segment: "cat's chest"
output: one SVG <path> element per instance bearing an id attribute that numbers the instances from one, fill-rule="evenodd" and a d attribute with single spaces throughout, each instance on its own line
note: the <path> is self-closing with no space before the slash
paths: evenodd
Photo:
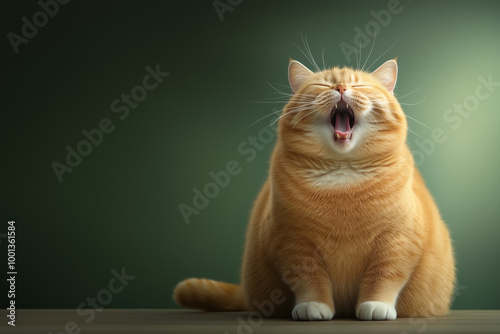
<path id="1" fill-rule="evenodd" d="M 308 182 L 310 186 L 315 187 L 324 188 L 349 185 L 359 183 L 368 180 L 374 176 L 376 170 L 372 166 L 353 163 L 351 162 L 340 162 L 329 166 L 327 168 L 306 170 L 303 172 L 306 182 Z"/>
<path id="2" fill-rule="evenodd" d="M 330 276 L 334 277 L 341 282 L 348 284 L 348 282 L 354 283 L 358 281 L 365 270 L 375 248 L 381 246 L 378 241 L 380 235 L 382 235 L 389 224 L 385 217 L 381 217 L 376 214 L 369 215 L 340 207 L 336 210 L 333 210 L 336 214 L 328 219 L 315 222 L 315 228 L 311 228 L 308 236 L 312 244 L 314 244 L 323 261 Z"/>

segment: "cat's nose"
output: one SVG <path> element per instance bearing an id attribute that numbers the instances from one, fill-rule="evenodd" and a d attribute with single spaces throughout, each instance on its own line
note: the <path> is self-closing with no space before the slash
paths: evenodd
<path id="1" fill-rule="evenodd" d="M 342 96 L 347 89 L 348 88 L 344 85 L 338 85 L 336 89 L 341 95 Z"/>

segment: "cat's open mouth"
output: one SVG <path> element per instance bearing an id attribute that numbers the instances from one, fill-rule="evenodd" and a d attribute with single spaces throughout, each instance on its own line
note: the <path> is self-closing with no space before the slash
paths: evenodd
<path id="1" fill-rule="evenodd" d="M 342 141 L 349 141 L 352 137 L 352 130 L 355 123 L 355 119 L 353 110 L 343 101 L 339 101 L 334 107 L 331 112 L 331 122 L 334 128 L 334 139 Z"/>

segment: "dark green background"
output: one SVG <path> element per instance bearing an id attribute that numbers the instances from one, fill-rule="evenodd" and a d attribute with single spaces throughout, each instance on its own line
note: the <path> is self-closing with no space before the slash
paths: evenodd
<path id="1" fill-rule="evenodd" d="M 373 20 L 370 11 L 386 10 L 388 1 L 244 1 L 220 21 L 211 1 L 73 1 L 60 7 L 59 13 L 14 55 L 6 36 L 9 31 L 20 33 L 22 16 L 30 16 L 40 9 L 35 0 L 2 2 L 3 62 L 1 227 L 5 234 L 9 218 L 17 221 L 17 307 L 21 308 L 73 308 L 108 285 L 112 270 L 123 268 L 136 277 L 107 307 L 118 308 L 173 308 L 171 293 L 176 282 L 188 277 L 204 277 L 237 282 L 247 219 L 253 200 L 266 176 L 272 142 L 249 163 L 236 147 L 268 125 L 266 120 L 247 126 L 284 105 L 250 102 L 270 100 L 273 91 L 268 82 L 286 91 L 288 56 L 311 65 L 295 45 L 302 47 L 301 34 L 307 36 L 313 54 L 319 61 L 324 47 L 327 65 L 356 66 L 341 53 L 340 43 L 354 44 L 355 30 Z M 456 130 L 443 117 L 447 109 L 474 94 L 480 75 L 500 82 L 499 2 L 441 2 L 401 0 L 402 9 L 378 35 L 368 65 L 398 41 L 371 69 L 398 55 L 399 79 L 396 91 L 407 114 L 430 127 L 443 129 L 448 137 L 419 166 L 450 229 L 456 249 L 459 291 L 452 306 L 457 309 L 500 309 L 499 223 L 500 213 L 499 149 L 500 97 L 497 91 L 482 102 Z M 59 184 L 50 164 L 54 161 L 64 162 L 66 145 L 73 147 L 84 138 L 80 131 L 93 129 L 107 116 L 117 128 Z M 202 188 L 210 179 L 209 172 L 223 170 L 230 159 L 240 162 L 243 170 L 187 225 L 178 210 L 179 203 L 191 203 L 194 187 Z M 170 74 L 123 122 L 110 110 L 110 103 L 142 82 L 146 66 L 158 65 Z M 410 129 L 409 144 L 417 152 L 416 138 L 431 138 L 431 130 L 409 118 Z M 362 48 L 363 63 L 370 50 L 369 46 Z"/>

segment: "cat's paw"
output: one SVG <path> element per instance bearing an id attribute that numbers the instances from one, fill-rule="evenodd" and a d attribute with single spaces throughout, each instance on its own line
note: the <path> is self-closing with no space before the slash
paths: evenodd
<path id="1" fill-rule="evenodd" d="M 356 311 L 356 317 L 360 320 L 395 320 L 397 315 L 395 307 L 389 304 L 383 302 L 375 301 L 368 301 L 360 304 Z"/>
<path id="2" fill-rule="evenodd" d="M 292 316 L 294 320 L 307 320 L 311 321 L 320 320 L 330 320 L 333 318 L 334 314 L 328 305 L 318 302 L 306 302 L 298 304 L 294 307 L 292 312 Z"/>

